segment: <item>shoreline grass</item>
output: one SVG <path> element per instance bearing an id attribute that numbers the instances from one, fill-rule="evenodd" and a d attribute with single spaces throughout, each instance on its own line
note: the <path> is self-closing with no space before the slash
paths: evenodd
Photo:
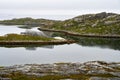
<path id="1" fill-rule="evenodd" d="M 0 41 L 51 41 L 56 39 L 44 37 L 38 36 L 34 36 L 26 35 L 12 34 L 8 34 L 4 36 L 0 36 Z"/>

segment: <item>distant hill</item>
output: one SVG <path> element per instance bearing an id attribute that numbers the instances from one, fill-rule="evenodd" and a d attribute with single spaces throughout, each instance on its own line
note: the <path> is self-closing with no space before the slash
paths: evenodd
<path id="1" fill-rule="evenodd" d="M 44 19 L 38 19 L 26 18 L 14 19 L 10 20 L 6 20 L 0 21 L 0 24 L 16 25 L 36 25 L 40 26 L 44 28 L 58 30 L 64 30 L 76 33 L 82 34 L 97 35 L 120 35 L 120 14 L 112 13 L 100 12 L 102 13 L 92 14 L 81 15 L 74 18 L 63 21 L 50 20 Z"/>
<path id="2" fill-rule="evenodd" d="M 17 20 L 17 18 L 10 20 L 4 20 L 0 21 L 0 24 L 13 25 L 45 25 L 43 26 L 47 25 L 45 26 L 50 25 L 54 25 L 52 24 L 56 21 L 55 20 L 51 20 L 43 19 L 35 19 L 27 17 L 28 18 L 18 18 Z"/>

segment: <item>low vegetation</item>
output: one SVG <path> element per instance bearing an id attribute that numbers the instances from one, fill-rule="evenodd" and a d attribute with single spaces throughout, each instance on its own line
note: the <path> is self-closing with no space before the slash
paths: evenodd
<path id="1" fill-rule="evenodd" d="M 45 37 L 37 36 L 23 35 L 15 34 L 8 34 L 4 36 L 0 36 L 0 41 L 50 41 L 55 40 L 53 38 L 49 38 Z"/>
<path id="2" fill-rule="evenodd" d="M 120 65 L 119 61 L 118 63 L 109 63 L 102 61 L 88 61 L 90 62 L 80 63 L 62 63 L 46 64 L 29 64 L 21 65 L 17 65 L 6 67 L 1 68 L 0 71 L 0 77 L 5 78 L 9 78 L 13 80 L 69 80 L 67 79 L 74 80 L 119 80 L 120 78 L 120 74 L 119 76 L 120 68 L 119 70 Z M 94 78 L 95 77 L 99 79 L 91 79 L 89 78 Z"/>
<path id="3" fill-rule="evenodd" d="M 111 13 L 101 12 L 103 13 L 93 14 L 89 14 L 78 16 L 74 18 L 67 20 L 59 22 L 54 23 L 51 27 L 48 26 L 49 29 L 60 30 L 64 30 L 77 33 L 83 34 L 87 34 L 100 35 L 120 35 L 120 15 L 118 14 Z"/>
<path id="4" fill-rule="evenodd" d="M 9 78 L 13 80 L 64 80 L 69 79 L 82 80 L 89 80 L 90 77 L 96 77 L 109 78 L 114 78 L 115 76 L 108 74 L 102 74 L 96 75 L 82 74 L 78 74 L 64 75 L 48 75 L 39 77 L 35 76 L 31 76 L 30 74 L 30 76 L 23 74 L 22 74 L 19 72 L 14 72 L 8 75 L 1 75 L 1 77 L 5 77 Z"/>
<path id="5" fill-rule="evenodd" d="M 80 74 L 82 75 L 65 75 L 67 76 L 63 75 L 50 75 L 39 77 L 33 76 L 29 76 L 19 73 L 13 73 L 13 74 L 6 76 L 3 77 L 8 77 L 13 79 L 11 80 L 55 80 L 68 79 L 83 79 L 84 80 L 89 78 L 89 76 L 84 75 Z"/>

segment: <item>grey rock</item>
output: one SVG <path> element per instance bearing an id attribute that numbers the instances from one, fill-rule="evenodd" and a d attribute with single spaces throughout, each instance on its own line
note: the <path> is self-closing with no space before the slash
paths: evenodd
<path id="1" fill-rule="evenodd" d="M 101 19 L 109 17 L 107 16 L 112 16 L 117 14 L 111 13 L 102 12 L 95 15 L 96 20 L 97 19 Z"/>
<path id="2" fill-rule="evenodd" d="M 120 72 L 110 72 L 111 75 L 112 73 L 112 75 L 120 77 Z"/>
<path id="3" fill-rule="evenodd" d="M 0 77 L 0 80 L 13 80 L 10 78 L 4 78 Z"/>
<path id="4" fill-rule="evenodd" d="M 0 70 L 0 74 L 10 74 L 12 72 L 16 72 L 18 71 L 24 74 L 29 75 L 43 76 L 46 75 L 54 75 L 59 74 L 63 75 L 78 74 L 99 74 L 97 75 L 102 74 L 111 74 L 111 75 L 120 77 L 120 71 L 117 69 L 120 67 L 120 63 L 108 63 L 101 61 L 89 61 L 91 62 L 81 63 L 63 63 L 47 64 L 33 64 L 17 65 L 8 67 L 4 67 L 4 68 Z"/>
<path id="5" fill-rule="evenodd" d="M 120 22 L 120 21 L 106 21 L 105 20 L 104 25 L 109 25 L 114 24 Z"/>
<path id="6" fill-rule="evenodd" d="M 103 13 L 99 13 L 95 15 L 95 18 L 103 18 L 107 17 L 107 13 L 105 12 L 101 12 Z"/>
<path id="7" fill-rule="evenodd" d="M 42 32 L 38 31 L 40 32 L 37 31 L 27 30 L 25 32 L 21 32 L 21 34 L 34 36 L 40 36 L 49 37 L 47 35 Z"/>
<path id="8" fill-rule="evenodd" d="M 92 77 L 88 80 L 120 80 L 120 78 L 115 78 L 117 77 L 112 78 L 108 78 L 98 77 Z"/>

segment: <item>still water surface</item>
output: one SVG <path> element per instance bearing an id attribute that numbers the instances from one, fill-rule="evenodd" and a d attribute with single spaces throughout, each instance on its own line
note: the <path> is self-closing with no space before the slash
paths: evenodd
<path id="1" fill-rule="evenodd" d="M 0 65 L 2 66 L 6 66 L 18 64 L 31 64 L 35 63 L 39 64 L 46 63 L 66 62 L 79 62 L 94 61 L 99 60 L 99 61 L 116 62 L 120 62 L 120 50 L 119 43 L 120 45 L 120 40 L 113 40 L 111 39 L 107 40 L 89 39 L 85 39 L 83 38 L 78 40 L 81 42 L 72 44 L 56 45 L 49 45 L 37 47 L 38 46 L 29 47 L 31 46 L 15 47 L 11 47 L 1 46 L 0 49 Z M 10 33 L 16 33 L 20 34 L 20 33 L 25 31 L 27 29 L 22 28 L 18 28 L 18 26 L 17 25 L 11 26 L 0 25 L 0 35 L 4 35 Z M 32 28 L 32 30 L 37 30 L 36 28 Z"/>

